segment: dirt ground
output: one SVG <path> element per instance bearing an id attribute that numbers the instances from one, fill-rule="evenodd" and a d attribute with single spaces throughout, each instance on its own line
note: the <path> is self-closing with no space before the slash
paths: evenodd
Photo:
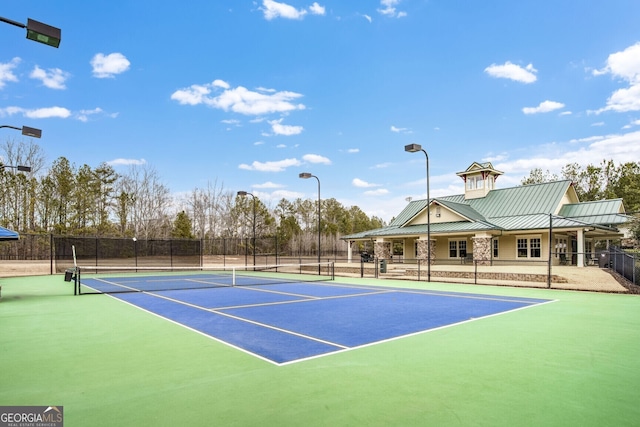
<path id="1" fill-rule="evenodd" d="M 563 283 L 553 283 L 552 288 L 557 289 L 567 289 L 600 292 L 607 292 L 622 293 L 629 292 L 629 286 L 623 286 L 622 282 L 611 274 L 609 270 L 603 269 L 593 266 L 580 268 L 572 266 L 557 266 L 552 269 L 553 275 L 559 276 L 567 280 Z M 52 268 L 50 261 L 4 261 L 0 262 L 0 278 L 37 275 L 46 275 L 51 274 Z M 479 280 L 477 284 L 529 287 L 546 287 L 546 282 L 518 282 L 494 280 Z M 511 267 L 502 266 L 499 271 L 507 273 L 516 271 L 522 274 L 527 267 L 515 266 Z M 548 273 L 546 267 L 529 267 L 527 272 L 542 274 Z M 465 266 L 433 266 L 432 271 L 439 269 L 465 268 Z M 243 264 L 244 260 L 238 259 L 238 265 Z M 212 266 L 217 264 L 207 262 L 206 266 Z M 233 260 L 227 259 L 227 265 L 231 264 Z M 458 282 L 468 282 L 463 279 Z M 442 281 L 437 279 L 433 281 Z"/>

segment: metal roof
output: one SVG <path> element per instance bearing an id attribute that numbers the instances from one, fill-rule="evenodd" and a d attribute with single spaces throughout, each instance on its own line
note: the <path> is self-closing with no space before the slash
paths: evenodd
<path id="1" fill-rule="evenodd" d="M 551 219 L 553 228 L 595 227 L 605 231 L 617 231 L 612 226 L 628 222 L 630 218 L 624 214 L 624 208 L 621 199 L 567 204 L 561 207 L 559 213 L 555 213 L 572 185 L 570 179 L 552 182 L 492 190 L 485 197 L 466 200 L 464 194 L 441 197 L 432 200 L 432 204 L 439 204 L 456 213 L 467 220 L 457 222 L 431 223 L 430 234 L 468 232 L 475 232 L 483 230 L 499 230 L 508 231 L 544 229 L 549 228 Z M 372 238 L 378 236 L 409 235 L 422 235 L 427 233 L 427 224 L 411 224 L 411 220 L 427 208 L 427 200 L 422 199 L 410 202 L 388 227 L 358 233 L 342 237 L 346 239 Z"/>

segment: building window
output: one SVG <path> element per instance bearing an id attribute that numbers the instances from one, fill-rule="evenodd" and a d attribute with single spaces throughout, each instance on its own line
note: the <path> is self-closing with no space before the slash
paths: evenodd
<path id="1" fill-rule="evenodd" d="M 533 258 L 540 258 L 541 256 L 541 239 L 539 238 L 532 238 L 534 239 L 530 239 L 530 257 Z"/>
<path id="2" fill-rule="evenodd" d="M 467 177 L 467 189 L 472 190 L 475 188 L 475 177 Z"/>
<path id="3" fill-rule="evenodd" d="M 480 179 L 476 179 L 476 189 L 480 189 L 484 188 L 484 180 Z"/>
<path id="4" fill-rule="evenodd" d="M 449 240 L 449 258 L 461 258 L 466 257 L 467 253 L 467 240 L 454 241 L 456 240 Z"/>
<path id="5" fill-rule="evenodd" d="M 567 242 L 568 242 L 566 238 L 556 238 L 554 239 L 555 247 L 555 258 L 560 258 L 558 257 L 562 254 L 566 254 L 567 252 Z"/>
<path id="6" fill-rule="evenodd" d="M 498 258 L 499 256 L 499 246 L 498 239 L 493 239 L 492 247 L 493 253 L 493 258 Z"/>
<path id="7" fill-rule="evenodd" d="M 527 258 L 528 254 L 528 240 L 525 238 L 518 238 L 517 241 L 517 257 L 520 258 Z"/>
<path id="8" fill-rule="evenodd" d="M 449 241 L 449 257 L 452 258 L 458 257 L 457 256 L 457 242 L 455 241 Z"/>
<path id="9" fill-rule="evenodd" d="M 533 238 L 519 237 L 521 238 L 517 238 L 517 258 L 541 258 L 541 238 L 537 237 Z"/>

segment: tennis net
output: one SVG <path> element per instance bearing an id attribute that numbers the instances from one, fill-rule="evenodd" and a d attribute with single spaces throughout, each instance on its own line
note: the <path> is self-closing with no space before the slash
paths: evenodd
<path id="1" fill-rule="evenodd" d="M 107 266 L 77 266 L 68 274 L 74 283 L 74 291 L 75 295 L 132 292 L 150 292 L 171 290 L 263 285 L 334 280 L 334 262 L 267 265 L 255 266 L 251 265 L 215 267 L 129 267 Z"/>

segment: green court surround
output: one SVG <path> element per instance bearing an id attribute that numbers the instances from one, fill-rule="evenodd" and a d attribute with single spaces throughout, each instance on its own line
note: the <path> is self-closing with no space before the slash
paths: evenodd
<path id="1" fill-rule="evenodd" d="M 72 286 L 59 275 L 0 279 L 0 405 L 64 405 L 65 426 L 301 426 L 475 425 L 498 426 L 633 426 L 640 420 L 640 296 L 536 289 L 373 280 L 338 278 L 335 282 L 358 283 L 553 299 L 557 302 L 354 350 L 279 367 L 104 295 L 72 296 Z"/>

